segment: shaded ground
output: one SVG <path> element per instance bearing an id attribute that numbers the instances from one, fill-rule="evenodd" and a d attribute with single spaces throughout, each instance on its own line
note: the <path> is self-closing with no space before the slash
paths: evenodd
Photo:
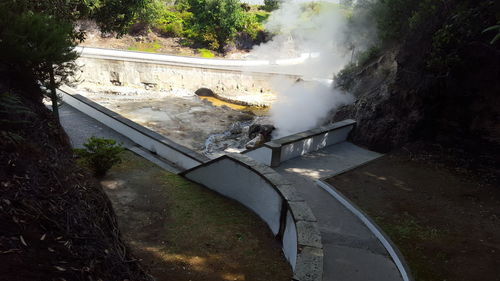
<path id="1" fill-rule="evenodd" d="M 474 172 L 468 172 L 456 167 L 429 160 L 429 157 L 413 159 L 405 152 L 395 152 L 387 155 L 364 166 L 326 180 L 358 205 L 376 221 L 397 245 L 404 255 L 416 280 L 500 280 L 500 190 L 498 185 L 487 183 Z"/>
<path id="2" fill-rule="evenodd" d="M 130 152 L 124 152 L 124 163 L 113 168 L 101 183 L 113 203 L 124 238 L 131 246 L 134 254 L 142 259 L 142 263 L 149 268 L 156 280 L 257 280 L 268 281 L 291 280 L 291 269 L 281 253 L 280 247 L 267 227 L 257 216 L 235 202 L 224 198 L 207 189 L 190 182 L 181 177 L 164 171 L 147 161 Z"/>

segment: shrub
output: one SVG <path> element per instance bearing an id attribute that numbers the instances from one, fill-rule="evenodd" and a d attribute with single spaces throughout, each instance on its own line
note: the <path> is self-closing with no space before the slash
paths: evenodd
<path id="1" fill-rule="evenodd" d="M 380 48 L 376 46 L 373 46 L 371 47 L 365 51 L 360 53 L 357 58 L 358 60 L 357 62 L 359 66 L 363 66 L 374 59 L 380 55 Z"/>
<path id="2" fill-rule="evenodd" d="M 191 39 L 206 46 L 214 50 L 223 51 L 224 45 L 234 38 L 238 31 L 242 31 L 244 24 L 244 12 L 240 5 L 240 2 L 236 0 L 189 0 L 190 7 L 189 10 L 194 15 L 189 23 Z"/>
<path id="3" fill-rule="evenodd" d="M 347 91 L 351 90 L 354 85 L 355 81 L 355 77 L 357 72 L 359 69 L 357 65 L 352 63 L 347 65 L 344 68 L 336 74 L 335 79 L 336 87 L 340 87 L 342 89 Z"/>
<path id="4" fill-rule="evenodd" d="M 123 145 L 117 144 L 116 140 L 92 137 L 84 144 L 85 149 L 75 149 L 75 153 L 81 158 L 81 162 L 86 166 L 93 171 L 95 176 L 100 177 L 104 176 L 109 169 L 114 165 L 120 163 L 121 161 L 119 154 L 124 151 Z"/>
<path id="5" fill-rule="evenodd" d="M 264 0 L 264 4 L 263 9 L 269 12 L 273 11 L 279 8 L 279 6 L 281 2 L 280 0 Z"/>
<path id="6" fill-rule="evenodd" d="M 169 36 L 178 37 L 185 36 L 186 23 L 193 17 L 192 13 L 186 11 L 170 10 L 165 10 L 155 22 L 152 27 L 161 34 L 165 36 Z"/>

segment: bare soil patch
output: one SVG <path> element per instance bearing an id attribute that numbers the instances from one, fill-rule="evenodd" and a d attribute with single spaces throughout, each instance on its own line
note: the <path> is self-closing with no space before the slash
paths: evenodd
<path id="1" fill-rule="evenodd" d="M 257 280 L 268 281 L 291 280 L 291 269 L 283 256 L 279 245 L 265 224 L 254 214 L 238 203 L 223 197 L 203 187 L 188 181 L 181 177 L 164 171 L 155 165 L 129 152 L 124 152 L 123 163 L 113 168 L 101 182 L 112 202 L 118 218 L 118 222 L 125 239 L 131 247 L 133 252 L 150 271 L 157 280 Z"/>
<path id="2" fill-rule="evenodd" d="M 500 280 L 500 187 L 492 181 L 484 181 L 485 177 L 472 171 L 445 164 L 420 157 L 411 157 L 407 152 L 399 151 L 387 155 L 364 166 L 326 180 L 338 189 L 374 219 L 397 245 L 405 257 L 416 280 L 468 280 Z"/>

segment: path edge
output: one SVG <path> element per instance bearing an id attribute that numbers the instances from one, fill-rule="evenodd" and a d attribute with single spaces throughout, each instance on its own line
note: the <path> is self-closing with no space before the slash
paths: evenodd
<path id="1" fill-rule="evenodd" d="M 409 267 L 405 260 L 403 255 L 396 245 L 382 229 L 365 213 L 355 204 L 334 187 L 325 181 L 325 178 L 316 180 L 316 182 L 321 188 L 327 192 L 353 214 L 362 221 L 362 222 L 382 244 L 389 254 L 404 281 L 414 281 Z"/>

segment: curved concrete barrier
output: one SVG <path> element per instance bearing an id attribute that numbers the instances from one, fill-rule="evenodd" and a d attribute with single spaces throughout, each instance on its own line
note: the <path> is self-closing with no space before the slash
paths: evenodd
<path id="1" fill-rule="evenodd" d="M 349 119 L 331 124 L 281 138 L 266 143 L 262 146 L 257 148 L 244 151 L 242 153 L 268 166 L 275 167 L 279 166 L 281 163 L 308 153 L 316 151 L 325 147 L 345 141 L 356 123 L 354 120 Z"/>
<path id="2" fill-rule="evenodd" d="M 402 254 L 397 247 L 391 240 L 387 234 L 366 214 L 355 204 L 334 187 L 322 179 L 316 181 L 316 182 L 322 189 L 326 191 L 339 202 L 348 210 L 361 220 L 364 225 L 368 228 L 384 247 L 394 262 L 403 280 L 404 281 L 414 281 L 409 268 Z"/>
<path id="3" fill-rule="evenodd" d="M 228 154 L 181 173 L 185 177 L 239 202 L 257 214 L 269 227 L 272 232 L 281 243 L 283 252 L 294 272 L 293 280 L 300 281 L 322 281 L 323 265 L 323 252 L 320 233 L 314 215 L 303 199 L 296 193 L 294 187 L 272 169 L 246 156 L 239 154 Z"/>

